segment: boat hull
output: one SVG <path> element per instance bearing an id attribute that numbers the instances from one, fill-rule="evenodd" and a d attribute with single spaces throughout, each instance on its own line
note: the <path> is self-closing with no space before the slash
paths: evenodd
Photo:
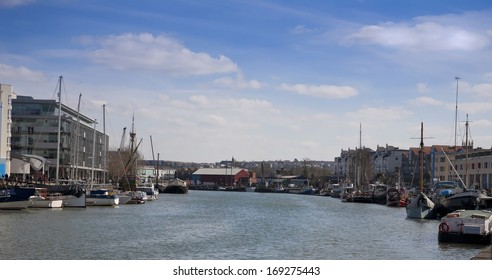
<path id="1" fill-rule="evenodd" d="M 0 210 L 19 210 L 28 208 L 29 204 L 29 200 L 26 200 L 22 201 L 12 201 L 0 202 Z"/>
<path id="2" fill-rule="evenodd" d="M 29 204 L 29 208 L 62 208 L 63 204 L 63 200 L 61 199 L 53 199 L 55 200 L 47 199 L 34 198 L 30 200 Z"/>
<path id="3" fill-rule="evenodd" d="M 99 197 L 87 197 L 86 200 L 86 205 L 89 206 L 114 206 L 119 205 L 119 197 L 109 197 L 105 198 Z"/>
<path id="4" fill-rule="evenodd" d="M 492 244 L 491 241 L 491 237 L 492 237 L 490 233 L 485 235 L 473 235 L 460 233 L 450 232 L 439 232 L 438 237 L 438 242 L 443 243 L 451 243 L 472 244 L 487 245 Z"/>
<path id="5" fill-rule="evenodd" d="M 119 196 L 119 204 L 127 204 L 132 198 L 131 196 L 127 195 L 123 196 Z"/>
<path id="6" fill-rule="evenodd" d="M 435 205 L 425 194 L 421 193 L 411 200 L 411 201 L 406 207 L 407 217 L 414 219 L 432 219 L 436 218 L 435 211 Z"/>
<path id="7" fill-rule="evenodd" d="M 35 188 L 9 188 L 8 189 L 4 189 L 0 191 L 0 209 L 9 210 L 15 210 L 24 209 L 28 208 L 29 204 L 29 200 L 31 196 L 35 195 Z"/>
<path id="8" fill-rule="evenodd" d="M 86 196 L 87 195 L 83 194 L 78 197 L 73 195 L 62 195 L 61 197 L 63 201 L 63 207 L 76 208 L 82 208 L 86 207 Z"/>
<path id="9" fill-rule="evenodd" d="M 183 194 L 187 194 L 188 192 L 188 187 L 184 186 L 169 186 L 164 189 L 163 193 Z"/>

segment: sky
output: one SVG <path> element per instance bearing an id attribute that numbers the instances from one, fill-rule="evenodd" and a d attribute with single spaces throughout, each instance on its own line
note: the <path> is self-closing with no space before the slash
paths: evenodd
<path id="1" fill-rule="evenodd" d="M 119 147 L 125 126 L 130 131 L 133 118 L 140 149 L 145 158 L 189 162 L 215 162 L 234 158 L 239 161 L 284 160 L 334 160 L 342 150 L 354 149 L 361 145 L 372 149 L 387 145 L 405 149 L 419 146 L 422 122 L 425 145 L 461 145 L 466 136 L 465 121 L 469 120 L 469 136 L 475 147 L 492 148 L 492 5 L 491 1 L 351 0 L 340 1 L 180 0 L 155 1 L 55 0 L 0 0 L 0 83 L 12 85 L 15 93 L 41 99 L 56 99 L 58 77 L 63 75 L 62 102 L 75 110 L 81 93 L 80 112 L 98 121 L 97 129 L 106 131 L 110 138 L 110 149 Z"/>

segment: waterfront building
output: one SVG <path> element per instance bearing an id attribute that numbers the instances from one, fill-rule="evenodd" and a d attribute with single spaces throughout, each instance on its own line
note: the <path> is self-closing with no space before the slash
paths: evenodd
<path id="1" fill-rule="evenodd" d="M 108 136 L 96 129 L 95 120 L 61 103 L 61 114 L 59 115 L 60 102 L 49 99 L 35 99 L 29 96 L 18 96 L 12 103 L 12 152 L 17 154 L 38 156 L 47 159 L 42 174 L 31 174 L 31 176 L 41 176 L 52 179 L 56 178 L 57 160 L 57 145 L 59 145 L 59 171 L 58 178 L 63 179 L 85 180 L 90 179 L 94 172 L 94 183 L 103 182 L 106 172 L 105 161 L 108 140 Z M 59 117 L 60 121 L 60 141 L 58 144 L 58 137 Z"/>
<path id="2" fill-rule="evenodd" d="M 255 173 L 251 173 L 244 169 L 232 167 L 233 168 L 227 167 L 229 168 L 201 168 L 196 171 L 192 175 L 192 183 L 195 185 L 204 185 L 227 186 L 236 186 L 238 183 L 244 185 L 249 185 L 251 182 L 251 180 L 256 180 L 256 178 L 252 178 L 252 176 L 256 177 Z"/>
<path id="3" fill-rule="evenodd" d="M 12 120 L 11 116 L 12 108 L 12 101 L 15 97 L 12 85 L 0 84 L 0 108 L 1 106 L 0 115 L 0 177 L 5 176 L 5 174 L 10 174 L 11 148 L 11 134 Z"/>
<path id="4" fill-rule="evenodd" d="M 397 147 L 391 146 L 386 144 L 385 146 L 377 146 L 373 156 L 374 162 L 374 169 L 375 174 L 382 174 L 385 176 L 391 177 L 393 178 L 399 175 L 403 177 L 402 170 L 404 170 L 406 163 L 405 161 L 408 150 L 400 149 Z"/>
<path id="5" fill-rule="evenodd" d="M 469 149 L 468 152 L 464 149 L 460 150 L 455 156 L 455 167 L 459 175 L 463 180 L 468 188 L 478 188 L 489 191 L 492 191 L 492 149 L 483 149 L 479 147 L 474 149 Z"/>
<path id="6" fill-rule="evenodd" d="M 455 170 L 456 169 L 455 156 L 465 150 L 464 147 L 460 146 L 433 145 L 431 148 L 433 168 L 432 167 L 433 172 L 432 176 L 434 179 L 434 183 L 441 181 L 459 181 L 457 173 Z"/>
<path id="7" fill-rule="evenodd" d="M 164 180 L 168 180 L 176 178 L 177 169 L 161 166 L 160 165 L 158 169 L 156 165 L 141 165 L 139 164 L 137 172 L 138 176 L 140 177 L 142 181 L 145 181 L 156 182 L 156 174 L 158 170 L 158 177 L 160 181 Z M 153 161 L 141 161 L 148 163 Z"/>

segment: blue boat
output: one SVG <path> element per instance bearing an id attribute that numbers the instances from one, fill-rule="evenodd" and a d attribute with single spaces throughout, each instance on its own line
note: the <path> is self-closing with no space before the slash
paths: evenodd
<path id="1" fill-rule="evenodd" d="M 5 210 L 15 210 L 24 209 L 28 208 L 29 204 L 29 198 L 35 194 L 35 188 L 14 187 L 10 187 L 3 185 L 0 190 L 0 209 Z"/>

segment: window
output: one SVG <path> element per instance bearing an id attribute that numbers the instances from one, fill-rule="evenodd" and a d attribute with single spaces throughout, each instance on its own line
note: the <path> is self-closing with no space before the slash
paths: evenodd
<path id="1" fill-rule="evenodd" d="M 34 132 L 34 128 L 32 127 L 28 127 L 28 134 L 33 134 Z"/>
<path id="2" fill-rule="evenodd" d="M 33 145 L 33 138 L 29 137 L 28 140 L 28 145 Z"/>

